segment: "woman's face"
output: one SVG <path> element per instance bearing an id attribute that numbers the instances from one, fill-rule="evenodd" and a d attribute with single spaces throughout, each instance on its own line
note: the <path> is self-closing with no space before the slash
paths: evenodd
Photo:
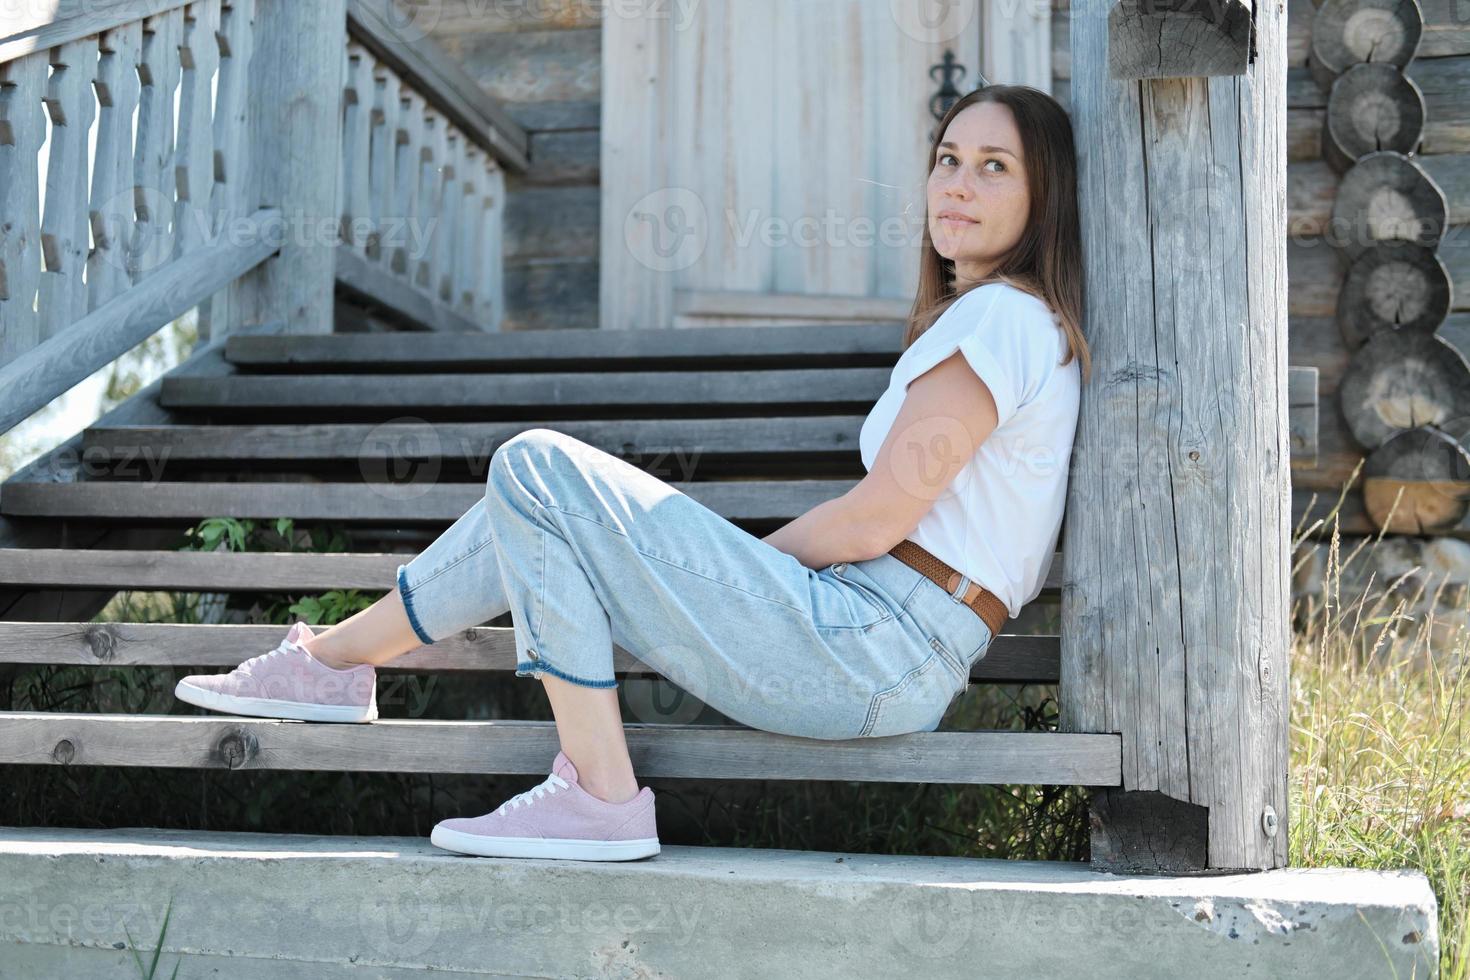
<path id="1" fill-rule="evenodd" d="M 951 120 L 937 149 L 935 166 L 927 181 L 927 211 L 930 236 L 938 253 L 954 262 L 957 284 L 983 279 L 1019 241 L 1028 219 L 1030 202 L 1020 136 L 1010 109 L 1000 102 L 979 102 L 965 108 Z"/>

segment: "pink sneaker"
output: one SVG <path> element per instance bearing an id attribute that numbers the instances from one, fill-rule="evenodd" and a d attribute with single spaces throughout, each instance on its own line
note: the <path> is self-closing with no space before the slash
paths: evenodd
<path id="1" fill-rule="evenodd" d="M 212 710 L 250 716 L 311 721 L 365 722 L 377 719 L 375 667 L 368 663 L 341 670 L 321 663 L 299 644 L 314 637 L 307 623 L 297 621 L 274 651 L 248 659 L 226 674 L 184 676 L 176 685 L 175 696 L 186 702 Z"/>
<path id="2" fill-rule="evenodd" d="M 481 856 L 555 858 L 612 861 L 637 859 L 659 853 L 653 791 L 645 785 L 631 800 L 616 804 L 597 798 L 580 787 L 575 767 L 562 751 L 557 752 L 550 776 L 540 784 L 507 800 L 493 812 L 474 818 L 452 818 L 438 822 L 431 832 L 430 843 L 450 851 Z"/>

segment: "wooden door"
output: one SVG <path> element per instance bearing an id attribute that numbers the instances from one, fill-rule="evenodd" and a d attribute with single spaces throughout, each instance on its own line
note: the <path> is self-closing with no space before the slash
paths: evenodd
<path id="1" fill-rule="evenodd" d="M 603 78 L 600 307 L 603 328 L 896 320 L 907 314 L 917 281 L 929 133 L 936 121 L 928 109 L 941 81 L 931 71 L 949 49 L 968 72 L 954 82 L 961 93 L 975 87 L 983 50 L 996 49 L 988 79 L 1050 85 L 1049 13 L 1045 4 L 1018 29 L 1014 6 L 1007 9 L 1007 27 L 982 28 L 999 10 L 951 0 L 707 0 L 698 4 L 641 4 L 637 17 L 610 5 L 603 21 Z M 1014 36 L 1028 30 L 1042 37 L 1019 45 Z"/>

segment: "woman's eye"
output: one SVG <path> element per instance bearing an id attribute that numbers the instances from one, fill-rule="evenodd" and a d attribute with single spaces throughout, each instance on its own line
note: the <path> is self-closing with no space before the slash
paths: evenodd
<path id="1" fill-rule="evenodd" d="M 989 172 L 997 173 L 1005 171 L 1005 166 L 1002 162 L 995 158 L 990 158 L 985 163 L 985 167 L 993 163 L 999 165 L 1000 169 Z M 939 164 L 948 165 L 945 161 L 959 159 L 950 153 L 941 153 L 938 159 Z"/>

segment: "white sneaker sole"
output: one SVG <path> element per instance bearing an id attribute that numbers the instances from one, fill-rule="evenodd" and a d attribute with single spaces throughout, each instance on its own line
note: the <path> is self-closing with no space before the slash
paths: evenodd
<path id="1" fill-rule="evenodd" d="M 371 703 L 365 706 L 343 706 L 296 702 L 280 699 L 233 696 L 206 690 L 180 680 L 174 689 L 176 697 L 188 703 L 208 709 L 242 715 L 280 719 L 332 722 L 368 722 L 378 718 L 376 703 Z"/>
<path id="2" fill-rule="evenodd" d="M 631 860 L 658 854 L 661 848 L 657 838 L 616 841 L 604 841 L 573 839 L 540 839 L 476 835 L 437 826 L 431 832 L 430 841 L 433 845 L 459 853 L 490 857 L 531 857 L 607 861 Z"/>

